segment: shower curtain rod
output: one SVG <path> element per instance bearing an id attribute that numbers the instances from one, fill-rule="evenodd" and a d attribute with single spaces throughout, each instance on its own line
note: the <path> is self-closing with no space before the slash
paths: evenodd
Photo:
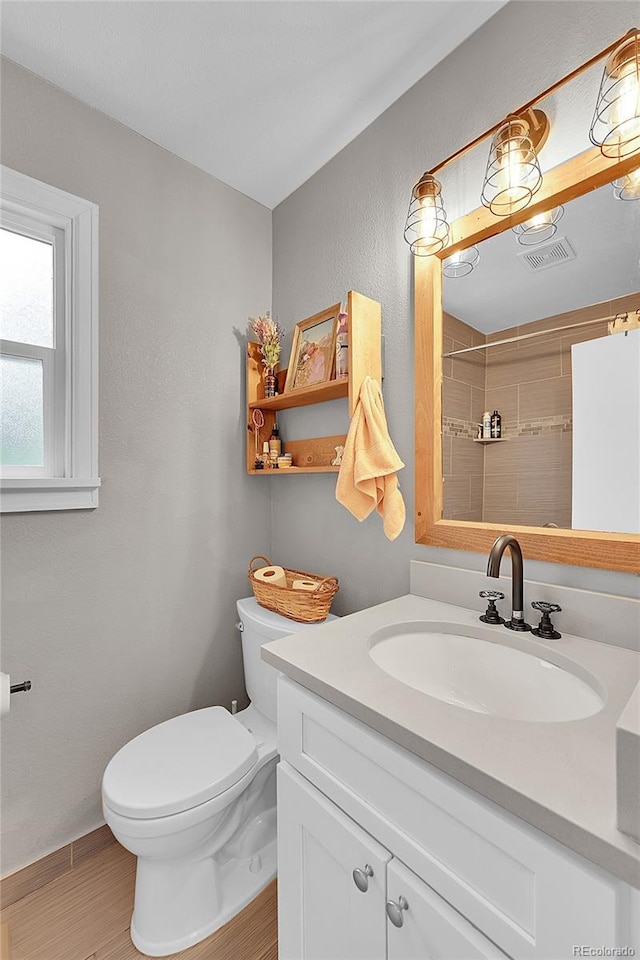
<path id="1" fill-rule="evenodd" d="M 491 347 L 512 343 L 554 333 L 607 322 L 613 321 L 617 319 L 627 319 L 629 316 L 629 311 L 625 313 L 619 313 L 615 315 L 571 324 L 550 329 L 517 336 L 457 350 L 441 354 L 443 358 L 449 358 L 470 352 L 487 349 Z M 640 318 L 640 309 L 631 312 L 636 313 Z"/>

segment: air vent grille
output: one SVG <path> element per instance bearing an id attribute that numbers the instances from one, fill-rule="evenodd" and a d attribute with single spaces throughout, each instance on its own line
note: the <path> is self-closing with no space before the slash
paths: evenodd
<path id="1" fill-rule="evenodd" d="M 563 237 L 546 244 L 541 244 L 533 250 L 518 254 L 518 258 L 524 267 L 531 272 L 537 272 L 576 259 L 576 255 L 567 238 Z"/>

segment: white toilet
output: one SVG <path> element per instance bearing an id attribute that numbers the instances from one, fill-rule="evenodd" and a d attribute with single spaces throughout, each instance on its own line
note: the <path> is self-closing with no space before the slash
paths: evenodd
<path id="1" fill-rule="evenodd" d="M 297 623 L 262 608 L 253 597 L 237 601 L 247 691 L 252 701 L 249 707 L 234 716 L 219 706 L 193 711 L 155 726 L 125 745 L 111 760 L 104 773 L 102 791 L 104 817 L 119 842 L 138 857 L 131 939 L 138 950 L 150 956 L 166 956 L 199 942 L 238 913 L 276 875 L 276 671 L 260 659 L 260 647 L 265 642 L 315 625 Z"/>

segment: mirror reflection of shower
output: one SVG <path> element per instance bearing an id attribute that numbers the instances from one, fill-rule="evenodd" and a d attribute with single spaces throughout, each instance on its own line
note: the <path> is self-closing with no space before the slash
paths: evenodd
<path id="1" fill-rule="evenodd" d="M 444 518 L 450 519 L 635 533 L 640 531 L 640 346 L 640 203 L 619 202 L 640 197 L 640 170 L 625 178 L 536 216 L 443 262 L 443 436 Z M 500 437 L 483 434 L 483 417 L 500 414 Z"/>

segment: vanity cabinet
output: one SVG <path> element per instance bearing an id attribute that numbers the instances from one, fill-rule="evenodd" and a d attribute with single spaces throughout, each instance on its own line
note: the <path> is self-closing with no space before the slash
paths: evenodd
<path id="1" fill-rule="evenodd" d="M 247 344 L 246 368 L 247 422 L 246 466 L 248 474 L 271 477 L 306 473 L 331 472 L 337 473 L 340 468 L 331 462 L 336 456 L 336 446 L 346 444 L 346 434 L 285 441 L 286 450 L 292 454 L 294 467 L 281 470 L 254 470 L 256 450 L 260 453 L 264 442 L 269 440 L 278 411 L 302 407 L 346 397 L 348 404 L 349 417 L 353 416 L 358 400 L 362 382 L 367 375 L 382 383 L 381 328 L 381 304 L 355 291 L 349 291 L 347 297 L 349 373 L 347 377 L 284 392 L 265 400 L 263 374 L 264 369 L 260 345 L 252 341 Z M 287 372 L 286 368 L 278 374 L 278 379 L 284 386 Z M 257 410 L 262 414 L 257 423 L 254 414 Z"/>
<path id="2" fill-rule="evenodd" d="M 281 960 L 390 960 L 475 958 L 557 960 L 574 957 L 579 946 L 640 949 L 634 909 L 637 894 L 630 887 L 297 684 L 282 677 L 278 680 L 279 782 L 279 915 Z M 373 870 L 365 893 L 359 890 L 352 871 L 368 866 Z M 409 909 L 398 909 L 404 896 Z"/>
<path id="3" fill-rule="evenodd" d="M 279 860 L 279 896 L 286 912 L 280 914 L 279 960 L 423 960 L 445 957 L 454 960 L 504 960 L 505 956 L 427 885 L 285 763 L 278 770 Z"/>

